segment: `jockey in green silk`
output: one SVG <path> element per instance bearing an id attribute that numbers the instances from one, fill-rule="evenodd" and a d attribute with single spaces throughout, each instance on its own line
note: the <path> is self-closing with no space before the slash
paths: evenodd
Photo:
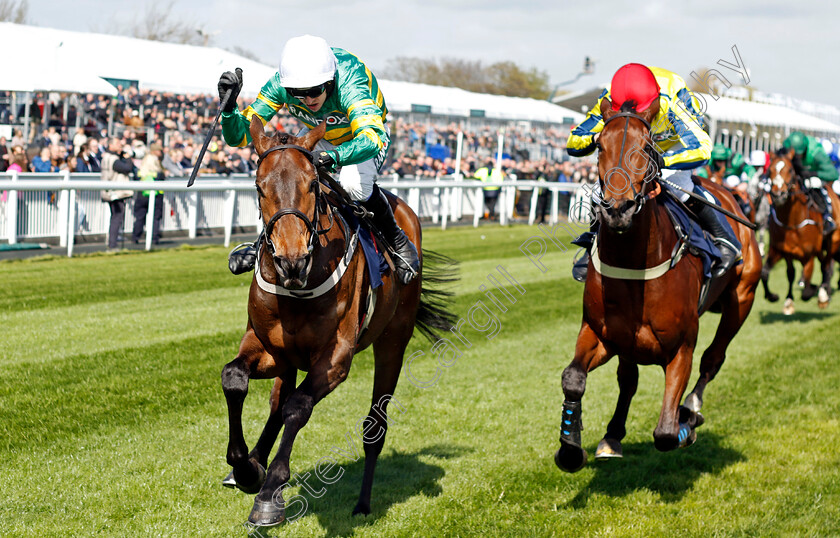
<path id="1" fill-rule="evenodd" d="M 397 224 L 387 199 L 374 182 L 384 161 L 390 144 L 389 131 L 385 124 L 387 111 L 383 95 L 373 74 L 356 56 L 340 48 L 331 48 L 322 38 L 305 35 L 290 39 L 284 47 L 277 73 L 265 83 L 255 101 L 242 112 L 237 109 L 235 100 L 243 83 L 234 72 L 226 72 L 221 76 L 218 87 L 220 98 L 230 91 L 234 92 L 221 116 L 223 136 L 229 145 L 243 147 L 250 142 L 249 125 L 255 115 L 264 125 L 283 107 L 305 126 L 298 137 L 326 122 L 326 134 L 313 150 L 316 166 L 338 174 L 338 181 L 351 198 L 373 213 L 374 223 L 394 250 L 394 261 L 397 278 L 405 285 L 415 277 L 420 267 L 417 250 Z M 229 262 L 230 270 L 237 274 L 253 269 L 254 245 L 245 244 L 233 250 Z"/>

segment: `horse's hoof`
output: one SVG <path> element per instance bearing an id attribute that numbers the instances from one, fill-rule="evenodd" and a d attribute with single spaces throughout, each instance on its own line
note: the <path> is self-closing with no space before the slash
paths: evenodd
<path id="1" fill-rule="evenodd" d="M 768 302 L 773 303 L 778 302 L 780 298 L 778 294 L 773 293 L 769 293 L 765 295 Z"/>
<path id="2" fill-rule="evenodd" d="M 692 445 L 696 440 L 696 430 L 692 428 L 686 424 L 681 423 L 678 437 L 679 439 L 679 448 L 686 448 Z"/>
<path id="3" fill-rule="evenodd" d="M 261 464 L 257 463 L 257 479 L 250 484 L 244 484 L 238 480 L 235 480 L 236 487 L 245 493 L 250 494 L 255 494 L 259 492 L 266 479 L 266 470 Z"/>
<path id="4" fill-rule="evenodd" d="M 255 527 L 271 527 L 276 526 L 284 521 L 284 509 L 277 506 L 273 501 L 263 501 L 255 500 L 252 510 L 249 516 L 248 522 Z"/>
<path id="5" fill-rule="evenodd" d="M 228 488 L 235 488 L 237 484 L 236 485 L 236 480 L 235 480 L 233 471 L 231 471 L 222 481 L 222 486 Z"/>
<path id="6" fill-rule="evenodd" d="M 815 286 L 808 286 L 803 288 L 801 295 L 802 300 L 807 302 L 817 294 Z"/>
<path id="7" fill-rule="evenodd" d="M 795 309 L 794 304 L 792 299 L 786 299 L 786 300 L 783 307 L 783 314 L 787 316 L 793 315 L 795 313 Z"/>
<path id="8" fill-rule="evenodd" d="M 595 459 L 623 458 L 623 450 L 620 441 L 613 439 L 609 439 L 605 437 L 600 441 L 595 454 Z"/>
<path id="9" fill-rule="evenodd" d="M 353 510 L 352 514 L 353 516 L 360 515 L 366 516 L 370 514 L 371 510 L 370 509 L 369 503 L 364 503 L 359 501 Z"/>
<path id="10" fill-rule="evenodd" d="M 820 287 L 818 294 L 818 305 L 820 309 L 824 309 L 828 307 L 830 299 L 829 293 L 824 287 Z"/>
<path id="11" fill-rule="evenodd" d="M 587 454 L 584 448 L 562 443 L 560 449 L 556 452 L 554 457 L 555 463 L 561 470 L 572 473 L 576 472 L 583 468 L 587 462 Z"/>

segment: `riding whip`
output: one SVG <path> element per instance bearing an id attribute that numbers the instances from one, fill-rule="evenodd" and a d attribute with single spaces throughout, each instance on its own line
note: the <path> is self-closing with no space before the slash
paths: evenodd
<path id="1" fill-rule="evenodd" d="M 222 112 L 225 108 L 232 94 L 233 89 L 229 89 L 226 93 L 221 101 L 219 110 L 215 117 L 214 121 L 206 137 L 188 181 L 187 186 L 188 188 L 194 183 L 197 173 L 209 144 L 215 132 Z M 236 68 L 235 71 L 237 76 L 241 81 L 242 72 L 242 68 Z"/>
<path id="2" fill-rule="evenodd" d="M 690 191 L 684 189 L 664 178 L 659 179 L 674 189 L 687 194 L 692 198 L 706 205 L 707 205 L 753 230 L 757 229 L 757 225 L 727 210 L 708 200 L 704 197 Z"/>

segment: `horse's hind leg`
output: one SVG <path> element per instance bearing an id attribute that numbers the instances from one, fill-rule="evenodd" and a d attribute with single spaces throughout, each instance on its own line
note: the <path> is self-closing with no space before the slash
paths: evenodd
<path id="1" fill-rule="evenodd" d="M 391 400 L 400 374 L 404 351 L 413 330 L 413 324 L 402 325 L 402 330 L 393 328 L 405 334 L 395 335 L 386 328 L 387 339 L 382 337 L 374 343 L 375 368 L 373 394 L 370 410 L 364 421 L 362 430 L 365 456 L 364 476 L 359 498 L 352 515 L 361 514 L 366 515 L 370 513 L 370 501 L 375 469 L 379 455 L 384 445 L 388 424 L 387 406 Z M 406 409 L 396 400 L 395 404 L 401 413 Z"/>
<path id="2" fill-rule="evenodd" d="M 617 370 L 617 376 L 619 387 L 619 395 L 614 414 L 607 427 L 606 434 L 599 444 L 595 455 L 595 459 L 623 457 L 621 442 L 626 434 L 626 421 L 631 401 L 637 390 L 639 373 L 638 365 L 619 357 L 620 361 Z"/>
<path id="3" fill-rule="evenodd" d="M 833 273 L 834 261 L 832 257 L 826 254 L 825 254 L 820 257 L 821 265 L 822 281 L 818 293 L 818 304 L 819 308 L 824 309 L 828 307 L 830 301 L 831 289 L 831 278 Z"/>
<path id="4" fill-rule="evenodd" d="M 788 315 L 792 315 L 795 310 L 793 298 L 793 288 L 795 276 L 795 267 L 791 258 L 785 258 L 787 269 L 788 287 L 788 291 L 785 302 L 783 306 L 783 314 Z"/>
<path id="5" fill-rule="evenodd" d="M 815 258 L 813 256 L 807 263 L 803 265 L 801 280 L 803 289 L 801 295 L 803 301 L 807 301 L 814 297 L 817 293 L 817 287 L 813 285 L 812 280 L 815 262 Z"/>
<path id="6" fill-rule="evenodd" d="M 574 359 L 564 371 L 562 377 L 562 388 L 565 396 L 561 419 L 561 447 L 555 454 L 555 463 L 562 470 L 569 472 L 576 472 L 586 465 L 587 456 L 581 441 L 582 419 L 581 402 L 585 389 L 588 372 L 603 364 L 612 357 L 613 353 L 607 349 L 588 324 L 584 323 L 581 328 L 577 340 Z"/>
<path id="7" fill-rule="evenodd" d="M 741 280 L 737 288 L 725 292 L 720 296 L 721 310 L 721 317 L 713 341 L 704 352 L 700 364 L 700 375 L 692 391 L 685 399 L 684 406 L 690 411 L 697 414 L 698 425 L 702 424 L 702 417 L 700 411 L 702 407 L 704 391 L 707 385 L 717 375 L 725 360 L 728 346 L 740 329 L 750 312 L 755 298 L 755 287 Z"/>
<path id="8" fill-rule="evenodd" d="M 770 272 L 775 265 L 781 258 L 781 254 L 771 246 L 764 264 L 761 271 L 761 282 L 764 290 L 765 298 L 772 303 L 779 301 L 779 296 L 776 294 L 771 292 L 769 288 L 769 276 Z"/>

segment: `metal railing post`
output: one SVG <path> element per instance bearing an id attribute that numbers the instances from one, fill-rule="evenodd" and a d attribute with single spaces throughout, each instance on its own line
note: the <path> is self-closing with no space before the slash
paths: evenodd
<path id="1" fill-rule="evenodd" d="M 236 195 L 236 191 L 232 189 L 225 191 L 224 222 L 225 220 L 225 247 L 230 247 L 232 230 L 234 215 Z"/>
<path id="2" fill-rule="evenodd" d="M 8 241 L 9 245 L 17 243 L 18 197 L 18 190 L 9 190 L 7 198 L 6 221 Z M 11 181 L 15 182 L 19 181 L 18 172 L 13 170 L 11 173 Z"/>
<path id="3" fill-rule="evenodd" d="M 151 250 L 153 239 L 153 228 L 155 211 L 154 211 L 157 194 L 156 190 L 149 190 L 149 200 L 147 208 L 147 212 L 145 226 L 146 226 L 145 249 L 147 251 Z"/>
<path id="4" fill-rule="evenodd" d="M 69 195 L 68 190 L 62 189 L 58 196 L 59 212 L 59 243 L 61 247 L 66 247 L 67 243 L 68 235 L 70 232 L 68 217 L 69 207 Z M 62 181 L 70 182 L 70 172 L 66 170 L 62 172 Z"/>

